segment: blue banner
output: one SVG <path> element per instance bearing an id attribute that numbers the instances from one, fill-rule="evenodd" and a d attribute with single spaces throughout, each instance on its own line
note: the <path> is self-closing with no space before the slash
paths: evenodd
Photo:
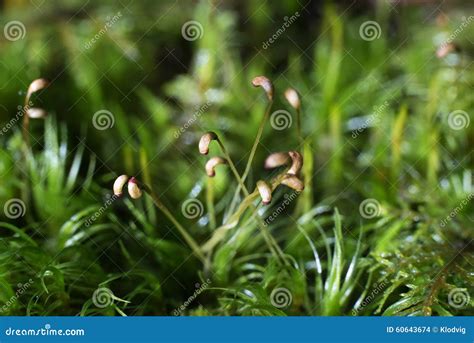
<path id="1" fill-rule="evenodd" d="M 0 317 L 0 342 L 150 342 L 220 342 L 292 342 L 404 342 L 465 342 L 472 343 L 474 339 L 474 317 L 295 317 Z"/>

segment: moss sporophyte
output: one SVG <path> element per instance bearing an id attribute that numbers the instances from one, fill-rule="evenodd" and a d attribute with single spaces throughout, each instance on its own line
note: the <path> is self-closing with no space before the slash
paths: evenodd
<path id="1" fill-rule="evenodd" d="M 222 225 L 216 228 L 208 241 L 201 245 L 193 238 L 174 215 L 160 200 L 156 193 L 148 186 L 142 183 L 135 178 L 124 175 L 118 176 L 113 185 L 114 194 L 120 197 L 123 193 L 123 188 L 127 185 L 128 193 L 132 199 L 139 199 L 143 193 L 148 194 L 155 204 L 176 227 L 184 239 L 196 255 L 207 267 L 213 250 L 220 241 L 225 237 L 226 233 L 237 225 L 245 212 L 249 210 L 256 219 L 261 233 L 269 249 L 279 262 L 288 265 L 289 261 L 276 241 L 267 229 L 267 225 L 258 212 L 258 206 L 271 204 L 272 194 L 279 185 L 284 185 L 298 192 L 304 190 L 304 183 L 299 177 L 300 172 L 303 165 L 303 159 L 300 153 L 295 151 L 271 153 L 266 159 L 264 165 L 265 169 L 283 168 L 278 174 L 269 180 L 258 180 L 252 191 L 245 182 L 251 168 L 253 159 L 261 139 L 264 127 L 273 103 L 274 89 L 272 82 L 266 76 L 258 76 L 251 81 L 255 87 L 261 87 L 264 91 L 268 100 L 268 104 L 259 127 L 242 175 L 238 170 L 222 139 L 217 133 L 210 131 L 203 134 L 198 143 L 199 153 L 208 156 L 212 142 L 216 142 L 222 155 L 210 157 L 205 164 L 205 171 L 208 177 L 213 178 L 216 174 L 216 167 L 228 165 L 237 184 L 229 215 Z M 293 107 L 299 109 L 299 99 L 295 90 L 289 90 L 285 93 Z M 243 200 L 239 200 L 240 192 L 243 196 Z"/>

